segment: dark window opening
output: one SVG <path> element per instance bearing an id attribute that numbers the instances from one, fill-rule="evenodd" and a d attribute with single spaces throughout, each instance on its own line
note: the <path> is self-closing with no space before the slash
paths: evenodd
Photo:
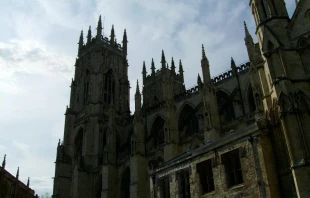
<path id="1" fill-rule="evenodd" d="M 170 198 L 170 187 L 169 176 L 166 177 L 160 180 L 160 198 Z"/>
<path id="2" fill-rule="evenodd" d="M 198 118 L 195 114 L 195 109 L 189 105 L 186 104 L 181 110 L 178 122 L 178 127 L 180 135 L 180 137 L 184 136 L 188 136 L 199 132 L 199 125 Z"/>
<path id="3" fill-rule="evenodd" d="M 227 183 L 228 188 L 243 183 L 243 179 L 241 165 L 239 155 L 239 149 L 237 149 L 232 151 L 231 151 L 222 155 L 222 160 L 224 164 L 225 168 Z"/>
<path id="4" fill-rule="evenodd" d="M 216 92 L 217 100 L 221 122 L 224 123 L 233 121 L 235 118 L 234 105 L 233 107 L 232 97 L 228 97 L 230 96 L 224 92 L 220 90 Z"/>
<path id="5" fill-rule="evenodd" d="M 196 165 L 200 180 L 201 190 L 203 194 L 211 192 L 215 190 L 213 173 L 212 169 L 212 165 L 211 160 L 206 160 Z"/>
<path id="6" fill-rule="evenodd" d="M 310 72 L 310 46 L 309 46 L 305 48 L 300 52 L 300 53 L 303 64 L 304 67 L 307 74 L 309 74 Z"/>
<path id="7" fill-rule="evenodd" d="M 74 142 L 75 154 L 75 161 L 76 163 L 80 163 L 82 158 L 83 142 L 83 129 L 80 129 L 77 134 Z"/>
<path id="8" fill-rule="evenodd" d="M 88 101 L 88 96 L 89 86 L 89 82 L 85 82 L 84 85 L 84 93 L 83 104 L 85 105 Z"/>
<path id="9" fill-rule="evenodd" d="M 151 131 L 151 136 L 153 136 L 152 140 L 153 142 L 153 147 L 156 148 L 160 146 L 165 143 L 165 135 L 164 126 L 165 122 L 163 118 L 161 117 L 157 117 L 153 124 Z"/>
<path id="10" fill-rule="evenodd" d="M 178 172 L 178 176 L 179 192 L 180 198 L 190 198 L 191 196 L 190 191 L 190 187 L 189 172 L 187 171 L 183 171 L 179 173 Z"/>
<path id="11" fill-rule="evenodd" d="M 104 77 L 104 83 L 103 92 L 103 96 L 104 102 L 110 104 L 114 104 L 115 102 L 115 81 L 113 76 L 112 71 L 109 71 Z"/>
<path id="12" fill-rule="evenodd" d="M 103 161 L 105 153 L 104 154 L 105 150 L 106 146 L 107 148 L 108 141 L 107 143 L 108 128 L 106 128 L 103 132 L 101 129 L 99 139 L 99 158 L 98 156 L 99 161 L 98 162 L 100 166 L 102 164 L 104 160 Z"/>

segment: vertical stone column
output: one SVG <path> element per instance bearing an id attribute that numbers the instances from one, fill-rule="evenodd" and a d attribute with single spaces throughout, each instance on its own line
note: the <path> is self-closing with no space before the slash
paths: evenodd
<path id="1" fill-rule="evenodd" d="M 113 165 L 107 164 L 102 166 L 102 179 L 103 177 L 102 188 L 101 197 L 117 197 L 117 191 L 118 187 L 117 182 L 117 170 L 115 166 Z"/>
<path id="2" fill-rule="evenodd" d="M 130 184 L 131 182 L 130 189 L 130 197 L 133 198 L 141 198 L 150 197 L 150 187 L 148 173 L 148 168 L 147 161 L 144 156 L 137 155 L 135 155 L 130 158 Z"/>

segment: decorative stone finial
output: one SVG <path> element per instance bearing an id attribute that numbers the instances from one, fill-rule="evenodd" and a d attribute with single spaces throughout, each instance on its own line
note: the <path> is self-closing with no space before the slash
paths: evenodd
<path id="1" fill-rule="evenodd" d="M 136 95 L 140 94 L 139 85 L 139 83 L 137 79 L 136 88 Z"/>
<path id="2" fill-rule="evenodd" d="M 5 153 L 4 158 L 2 164 L 2 168 L 5 169 L 6 161 L 6 155 Z"/>
<path id="3" fill-rule="evenodd" d="M 30 181 L 30 177 L 28 177 L 27 184 L 28 189 L 29 187 Z"/>
<path id="4" fill-rule="evenodd" d="M 19 167 L 18 167 L 16 175 L 16 179 L 18 180 L 19 176 Z"/>

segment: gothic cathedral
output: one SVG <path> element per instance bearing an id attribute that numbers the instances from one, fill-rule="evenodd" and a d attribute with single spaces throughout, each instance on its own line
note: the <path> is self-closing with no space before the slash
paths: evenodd
<path id="1" fill-rule="evenodd" d="M 250 61 L 238 66 L 231 58 L 231 70 L 213 78 L 210 74 L 210 64 L 203 46 L 201 59 L 202 77 L 197 76 L 197 85 L 189 89 L 185 88 L 182 62 L 171 59 L 170 68 L 163 50 L 160 65 L 157 70 L 153 59 L 150 66 L 151 70 L 149 76 L 144 62 L 142 68 L 143 86 L 141 92 L 137 81 L 135 96 L 135 113 L 131 115 L 130 110 L 127 50 L 127 37 L 125 29 L 121 45 L 116 41 L 113 25 L 109 39 L 103 36 L 101 18 L 99 18 L 96 35 L 92 36 L 91 28 L 87 32 L 86 43 L 82 31 L 78 45 L 78 56 L 75 63 L 75 75 L 71 85 L 70 105 L 66 109 L 63 141 L 58 144 L 57 150 L 53 197 L 58 198 L 149 198 L 248 197 L 303 197 L 310 197 L 310 27 L 310 0 L 296 0 L 296 9 L 290 19 L 284 0 L 251 0 L 250 5 L 256 24 L 256 34 L 259 42 L 255 44 L 245 24 L 245 43 Z"/>

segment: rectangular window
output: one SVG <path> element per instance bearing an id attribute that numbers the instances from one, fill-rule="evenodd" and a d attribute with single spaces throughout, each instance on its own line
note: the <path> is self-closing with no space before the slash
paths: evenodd
<path id="1" fill-rule="evenodd" d="M 222 161 L 225 167 L 225 171 L 226 175 L 228 189 L 229 188 L 239 184 L 243 183 L 243 178 L 242 173 L 240 160 L 239 153 L 239 149 L 237 149 L 232 151 L 231 151 L 222 155 Z"/>
<path id="2" fill-rule="evenodd" d="M 178 180 L 179 194 L 182 198 L 191 198 L 190 189 L 189 170 L 188 172 L 188 170 L 184 170 L 180 172 L 179 172 L 177 176 Z"/>
<path id="3" fill-rule="evenodd" d="M 199 174 L 200 182 L 201 186 L 201 190 L 203 194 L 208 193 L 214 191 L 214 181 L 212 167 L 211 159 L 210 159 L 197 164 L 196 166 L 198 174 Z"/>
<path id="4" fill-rule="evenodd" d="M 169 176 L 164 177 L 163 179 L 161 179 L 159 183 L 160 187 L 160 198 L 170 198 L 170 185 Z"/>

